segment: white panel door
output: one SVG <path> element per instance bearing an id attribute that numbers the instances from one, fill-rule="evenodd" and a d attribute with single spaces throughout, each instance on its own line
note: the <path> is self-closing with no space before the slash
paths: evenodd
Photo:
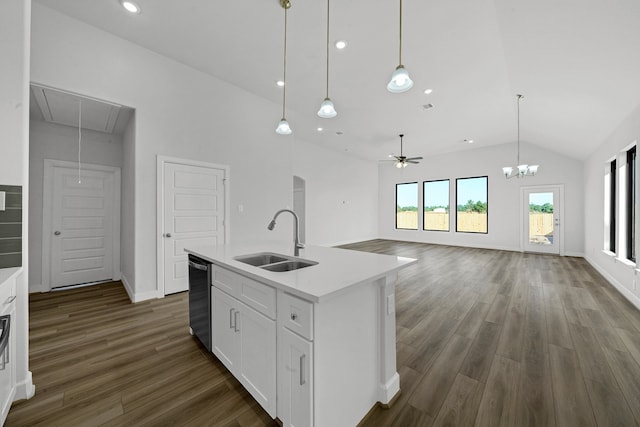
<path id="1" fill-rule="evenodd" d="M 560 250 L 560 242 L 561 234 L 559 233 L 560 203 L 559 190 L 556 186 L 546 188 L 524 189 L 523 198 L 524 203 L 522 208 L 524 225 L 524 250 L 528 252 L 535 252 L 555 254 L 559 254 Z"/>
<path id="2" fill-rule="evenodd" d="M 164 291 L 165 295 L 188 290 L 188 272 L 187 255 L 184 251 L 185 246 L 194 247 L 205 245 L 214 245 L 225 242 L 224 216 L 225 212 L 225 170 L 166 162 L 164 166 L 163 196 L 164 200 L 163 213 Z"/>
<path id="3" fill-rule="evenodd" d="M 69 285 L 108 280 L 114 278 L 113 263 L 113 241 L 115 209 L 114 202 L 114 186 L 115 178 L 113 173 L 96 170 L 83 170 L 80 183 L 78 179 L 78 170 L 64 167 L 54 167 L 53 172 L 51 226 L 51 249 L 50 254 L 51 288 Z"/>

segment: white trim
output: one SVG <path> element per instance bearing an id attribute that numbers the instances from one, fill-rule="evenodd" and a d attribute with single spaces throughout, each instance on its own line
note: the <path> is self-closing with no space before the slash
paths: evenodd
<path id="1" fill-rule="evenodd" d="M 144 299 L 159 298 L 163 298 L 165 294 L 164 267 L 164 240 L 162 237 L 164 233 L 164 190 L 163 186 L 164 182 L 164 166 L 168 163 L 222 170 L 224 171 L 224 194 L 225 201 L 224 224 L 225 244 L 230 244 L 230 166 L 188 159 L 158 155 L 157 158 L 156 184 L 157 190 L 156 227 L 157 231 L 156 238 L 157 268 L 157 290 L 153 292 L 155 296 L 151 297 L 146 297 L 150 292 L 145 293 L 139 297 Z"/>
<path id="2" fill-rule="evenodd" d="M 21 400 L 29 399 L 35 395 L 35 386 L 32 379 L 32 372 L 28 370 L 24 379 L 24 380 L 16 383 L 14 401 Z"/>
<path id="3" fill-rule="evenodd" d="M 617 280 L 603 268 L 597 264 L 594 260 L 587 256 L 585 258 L 590 265 L 595 269 L 620 293 L 628 300 L 638 309 L 640 310 L 640 298 L 634 294 L 630 290 Z"/>
<path id="4" fill-rule="evenodd" d="M 626 267 L 634 269 L 636 268 L 636 263 L 628 259 L 619 257 L 615 257 L 614 260 L 615 263 L 619 263 Z"/>
<path id="5" fill-rule="evenodd" d="M 73 169 L 77 168 L 77 163 L 72 162 L 48 159 L 44 159 L 43 205 L 42 226 L 42 282 L 40 286 L 46 292 L 51 291 L 51 260 L 50 256 L 51 238 L 52 231 L 51 228 L 52 216 L 53 172 L 54 168 L 69 168 Z M 82 164 L 85 170 L 105 172 L 113 174 L 114 178 L 113 211 L 113 257 L 112 266 L 113 280 L 120 280 L 120 243 L 120 227 L 121 211 L 120 207 L 121 199 L 121 171 L 119 167 L 115 167 L 95 164 Z"/>
<path id="6" fill-rule="evenodd" d="M 560 242 L 559 243 L 559 256 L 568 256 L 565 252 L 565 239 L 564 226 L 565 222 L 564 205 L 564 184 L 551 184 L 549 185 L 527 186 L 520 187 L 520 251 L 525 253 L 524 227 L 525 229 L 523 208 L 524 204 L 524 195 L 526 191 L 543 191 L 551 189 L 558 190 L 559 218 L 559 224 L 558 229 Z"/>
<path id="7" fill-rule="evenodd" d="M 128 295 L 131 302 L 135 302 L 135 293 L 129 282 L 124 274 L 122 274 L 120 280 L 123 284 L 124 288 Z"/>

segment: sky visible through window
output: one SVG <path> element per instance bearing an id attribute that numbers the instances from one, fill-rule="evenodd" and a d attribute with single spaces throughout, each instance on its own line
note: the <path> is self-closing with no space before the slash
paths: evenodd
<path id="1" fill-rule="evenodd" d="M 545 193 L 530 193 L 529 202 L 530 204 L 539 205 L 543 205 L 546 203 L 553 205 L 553 194 L 552 192 L 549 192 Z"/>
<path id="2" fill-rule="evenodd" d="M 449 206 L 449 180 L 444 180 L 442 181 L 435 181 L 425 182 L 424 207 L 442 206 Z"/>
<path id="3" fill-rule="evenodd" d="M 463 205 L 469 201 L 480 202 L 487 203 L 487 180 L 484 176 L 478 178 L 473 178 L 461 180 L 458 181 L 457 192 L 457 204 Z"/>
<path id="4" fill-rule="evenodd" d="M 410 184 L 397 185 L 397 204 L 402 207 L 406 207 L 410 206 L 417 207 L 418 201 L 418 183 L 412 183 Z"/>

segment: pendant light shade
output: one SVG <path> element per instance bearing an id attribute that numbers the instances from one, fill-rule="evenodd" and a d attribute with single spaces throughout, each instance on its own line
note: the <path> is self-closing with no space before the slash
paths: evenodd
<path id="1" fill-rule="evenodd" d="M 387 86 L 387 91 L 394 93 L 401 93 L 407 91 L 413 87 L 413 82 L 409 76 L 407 71 L 403 65 L 399 65 L 395 70 L 392 75 L 391 79 Z"/>
<path id="2" fill-rule="evenodd" d="M 293 132 L 288 122 L 285 117 L 286 101 L 286 69 L 287 47 L 287 11 L 291 6 L 290 0 L 280 0 L 280 4 L 284 11 L 284 38 L 283 71 L 283 91 L 282 114 L 282 118 L 278 124 L 276 129 L 276 133 L 283 135 L 289 135 Z"/>
<path id="3" fill-rule="evenodd" d="M 276 129 L 276 133 L 280 134 L 281 135 L 288 135 L 292 133 L 292 131 L 289 124 L 287 120 L 283 117 L 278 124 L 277 128 Z"/>
<path id="4" fill-rule="evenodd" d="M 318 112 L 318 116 L 322 118 L 331 118 L 336 117 L 337 113 L 334 106 L 333 102 L 327 96 L 322 103 Z"/>
<path id="5" fill-rule="evenodd" d="M 402 0 L 400 0 L 400 4 L 399 47 L 399 64 L 394 71 L 390 81 L 387 86 L 387 91 L 394 93 L 401 93 L 407 91 L 413 87 L 413 83 L 407 71 L 402 64 Z"/>
<path id="6" fill-rule="evenodd" d="M 330 35 L 329 31 L 330 13 L 330 0 L 327 0 L 327 21 L 326 44 L 326 96 L 321 105 L 319 111 L 318 109 L 317 115 L 322 118 L 331 118 L 336 117 L 337 113 L 333 103 L 329 97 L 329 55 Z"/>

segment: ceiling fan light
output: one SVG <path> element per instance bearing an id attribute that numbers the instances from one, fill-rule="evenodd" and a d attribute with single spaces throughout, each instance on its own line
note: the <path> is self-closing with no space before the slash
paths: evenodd
<path id="1" fill-rule="evenodd" d="M 397 168 L 399 169 L 403 167 L 403 163 L 399 161 L 398 160 L 395 164 L 396 168 Z"/>
<path id="2" fill-rule="evenodd" d="M 505 177 L 509 177 L 513 171 L 513 168 L 511 167 L 503 167 L 502 169 L 505 176 Z"/>
<path id="3" fill-rule="evenodd" d="M 407 167 L 408 163 L 407 162 L 403 162 L 402 165 L 403 168 Z"/>
<path id="4" fill-rule="evenodd" d="M 534 175 L 536 174 L 539 167 L 539 165 L 530 165 L 528 169 L 529 169 L 529 174 L 533 176 Z"/>
<path id="5" fill-rule="evenodd" d="M 334 106 L 333 102 L 328 98 L 329 97 L 325 98 L 321 105 L 319 111 L 318 109 L 317 115 L 322 118 L 331 118 L 336 117 L 337 113 Z"/>
<path id="6" fill-rule="evenodd" d="M 409 76 L 407 71 L 401 63 L 396 68 L 393 73 L 390 81 L 387 86 L 387 91 L 394 93 L 401 93 L 407 91 L 412 88 L 414 83 Z"/>
<path id="7" fill-rule="evenodd" d="M 283 117 L 278 124 L 277 128 L 276 129 L 276 133 L 280 134 L 281 135 L 288 135 L 292 133 L 292 130 L 287 120 Z"/>

